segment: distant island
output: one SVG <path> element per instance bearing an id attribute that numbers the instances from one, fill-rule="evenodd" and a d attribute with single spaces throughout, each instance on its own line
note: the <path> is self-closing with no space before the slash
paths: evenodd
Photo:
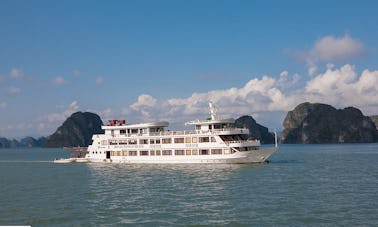
<path id="1" fill-rule="evenodd" d="M 299 105 L 287 113 L 283 123 L 284 129 L 281 135 L 280 143 L 299 143 L 303 144 L 312 143 L 355 143 L 378 142 L 378 115 L 369 117 L 364 116 L 360 110 L 353 107 L 349 107 L 339 110 L 327 104 L 305 102 Z M 80 146 L 85 147 L 91 144 L 93 134 L 103 133 L 101 127 L 103 123 L 101 119 L 97 114 L 89 112 L 76 112 L 66 119 L 51 136 L 35 139 L 31 137 L 26 137 L 20 140 L 10 139 L 0 137 L 0 148 L 29 147 L 65 147 Z M 273 133 L 268 131 L 268 128 L 259 124 L 250 116 L 245 115 L 235 120 L 235 126 L 247 128 L 250 130 L 250 138 L 259 139 L 262 144 L 270 144 L 274 143 L 274 137 Z"/>
<path id="2" fill-rule="evenodd" d="M 36 147 L 43 147 L 47 139 L 46 137 L 41 137 L 37 139 L 36 139 L 32 137 L 26 137 L 22 139 L 18 140 L 14 139 L 9 139 L 2 137 L 0 137 L 0 149 L 3 148 L 8 148 L 23 147 L 27 148 Z"/>

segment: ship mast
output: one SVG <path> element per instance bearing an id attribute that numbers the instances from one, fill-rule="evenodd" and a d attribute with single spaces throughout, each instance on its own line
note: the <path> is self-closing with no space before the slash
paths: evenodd
<path id="1" fill-rule="evenodd" d="M 213 101 L 209 101 L 209 106 L 211 118 L 211 120 L 215 120 L 216 118 L 216 114 L 217 110 L 214 106 L 212 102 Z"/>

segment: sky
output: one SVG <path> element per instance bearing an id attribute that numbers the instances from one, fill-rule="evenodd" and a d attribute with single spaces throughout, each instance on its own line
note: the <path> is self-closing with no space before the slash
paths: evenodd
<path id="1" fill-rule="evenodd" d="M 378 1 L 329 1 L 319 0 L 315 1 L 203 0 L 160 0 L 112 1 L 76 0 L 54 1 L 0 0 L 0 137 L 14 138 L 47 136 L 51 134 L 73 113 L 79 111 L 89 111 L 99 114 L 104 122 L 110 119 L 125 119 L 129 123 L 135 123 L 165 120 L 170 121 L 172 127 L 180 127 L 184 122 L 208 117 L 208 102 L 212 101 L 217 108 L 218 117 L 237 117 L 249 115 L 271 130 L 282 130 L 282 124 L 287 112 L 302 102 L 325 103 L 340 108 L 352 106 L 360 109 L 364 115 L 378 115 Z"/>

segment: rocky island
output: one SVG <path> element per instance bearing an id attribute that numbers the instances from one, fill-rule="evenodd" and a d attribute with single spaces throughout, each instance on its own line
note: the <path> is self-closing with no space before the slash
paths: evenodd
<path id="1" fill-rule="evenodd" d="M 263 144 L 273 144 L 275 140 L 274 138 L 274 134 L 268 131 L 268 128 L 261 125 L 257 123 L 255 119 L 254 119 L 250 116 L 243 116 L 237 119 L 236 119 L 235 123 L 236 127 L 244 128 L 248 128 L 250 132 L 250 137 L 254 139 L 258 139 Z"/>
<path id="2" fill-rule="evenodd" d="M 299 105 L 287 113 L 283 123 L 284 129 L 281 136 L 281 143 L 302 143 L 306 144 L 313 143 L 355 143 L 378 142 L 378 132 L 376 126 L 369 117 L 363 115 L 359 109 L 353 107 L 349 107 L 342 109 L 338 109 L 326 104 L 305 102 Z"/>
<path id="3" fill-rule="evenodd" d="M 43 145 L 46 147 L 64 147 L 79 146 L 86 147 L 92 143 L 92 135 L 95 134 L 103 133 L 103 130 L 101 129 L 102 121 L 100 117 L 96 114 L 88 112 L 76 112 L 66 119 L 62 125 L 57 129 L 55 133 L 48 137 L 47 142 Z"/>

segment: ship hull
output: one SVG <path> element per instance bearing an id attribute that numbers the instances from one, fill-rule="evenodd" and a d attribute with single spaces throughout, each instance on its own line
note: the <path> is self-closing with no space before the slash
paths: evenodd
<path id="1" fill-rule="evenodd" d="M 166 164 L 203 163 L 226 164 L 237 164 L 258 163 L 262 163 L 266 161 L 272 154 L 278 150 L 278 147 L 274 147 L 270 148 L 250 151 L 236 152 L 232 154 L 226 155 L 210 155 L 174 156 L 117 156 L 106 159 L 102 159 L 88 158 L 88 162 L 103 162 L 114 163 L 137 164 Z"/>

